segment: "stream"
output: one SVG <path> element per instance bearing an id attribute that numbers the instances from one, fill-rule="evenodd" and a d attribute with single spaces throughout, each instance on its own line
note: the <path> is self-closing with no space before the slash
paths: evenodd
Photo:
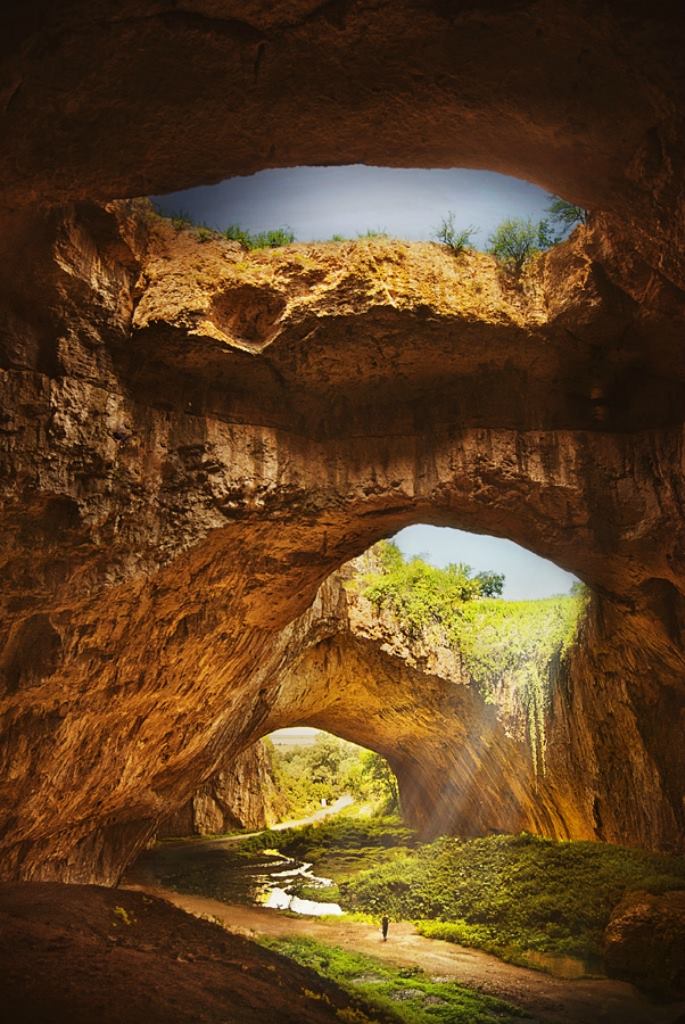
<path id="1" fill-rule="evenodd" d="M 308 886 L 324 890 L 332 884 L 330 879 L 319 877 L 312 872 L 313 864 L 293 859 L 275 850 L 266 850 L 246 855 L 238 852 L 236 842 L 216 840 L 211 842 L 163 843 L 143 853 L 126 874 L 123 884 L 153 887 L 158 886 L 184 894 L 211 897 L 226 903 L 259 906 L 313 916 L 344 914 L 342 908 L 336 903 L 301 898 L 293 890 L 304 881 Z"/>
<path id="2" fill-rule="evenodd" d="M 248 853 L 240 851 L 240 836 L 223 839 L 163 842 L 142 854 L 126 874 L 121 884 L 152 889 L 171 890 L 180 894 L 214 899 L 226 904 L 259 907 L 313 917 L 344 916 L 345 911 L 339 904 L 325 901 L 325 890 L 332 885 L 331 880 L 312 873 L 313 864 L 288 857 L 276 850 L 262 850 Z M 563 956 L 530 950 L 526 955 L 527 963 L 558 978 L 575 979 L 604 976 L 600 964 L 571 956 Z M 322 901 L 301 897 L 296 890 L 304 883 L 311 889 L 321 889 Z"/>

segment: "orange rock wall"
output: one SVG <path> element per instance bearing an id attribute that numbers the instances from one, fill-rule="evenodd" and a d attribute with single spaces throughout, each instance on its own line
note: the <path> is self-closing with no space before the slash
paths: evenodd
<path id="1" fill-rule="evenodd" d="M 551 709 L 549 775 L 541 796 L 523 768 L 511 794 L 520 754 L 461 760 L 449 738 L 467 728 L 454 711 L 428 741 L 392 749 L 411 820 L 504 828 L 514 821 L 550 834 L 594 836 L 651 846 L 683 846 L 682 465 L 683 366 L 679 307 L 668 288 L 635 297 L 645 281 L 630 275 L 604 234 L 583 231 L 539 262 L 521 287 L 503 279 L 491 258 L 476 253 L 457 260 L 436 245 L 375 242 L 304 246 L 247 255 L 231 242 L 205 242 L 151 216 L 145 205 L 116 205 L 14 215 L 3 238 L 0 460 L 3 506 L 0 642 L 3 875 L 7 877 L 114 880 L 149 835 L 229 758 L 277 724 L 301 719 L 303 704 L 289 697 L 285 683 L 301 658 L 321 659 L 321 642 L 345 621 L 339 597 L 314 598 L 327 574 L 376 540 L 413 521 L 433 522 L 508 536 L 580 575 L 599 594 L 585 641 Z M 387 753 L 390 731 L 364 737 L 317 696 L 310 719 Z M 485 794 L 481 814 L 474 799 L 457 815 L 459 796 L 435 792 L 436 765 L 468 772 L 469 792 Z M 345 657 L 386 664 L 373 645 L 347 639 Z M 348 676 L 316 668 L 328 694 Z M 405 666 L 393 663 L 392 673 L 408 681 Z"/>

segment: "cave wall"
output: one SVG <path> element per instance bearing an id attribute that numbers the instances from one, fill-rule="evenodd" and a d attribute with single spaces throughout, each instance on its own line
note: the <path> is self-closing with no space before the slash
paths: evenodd
<path id="1" fill-rule="evenodd" d="M 580 618 L 576 643 L 567 656 L 551 661 L 540 722 L 532 715 L 519 686 L 505 673 L 489 695 L 470 677 L 459 650 L 433 634 L 411 638 L 391 611 L 379 609 L 365 598 L 359 580 L 369 568 L 355 560 L 326 582 L 313 607 L 336 607 L 336 617 L 326 616 L 330 631 L 306 646 L 280 679 L 277 695 L 265 728 L 272 729 L 298 722 L 328 730 L 384 754 L 397 774 L 403 812 L 425 839 L 446 832 L 469 835 L 526 831 L 566 839 L 592 839 L 670 849 L 682 849 L 682 797 L 685 766 L 681 746 L 685 699 L 680 680 L 660 664 L 656 624 L 640 621 L 595 594 Z M 651 665 L 652 687 L 644 681 Z"/>
<path id="2" fill-rule="evenodd" d="M 420 520 L 505 535 L 574 571 L 600 594 L 585 644 L 552 708 L 556 756 L 537 818 L 524 792 L 512 813 L 537 830 L 560 835 L 592 835 L 651 846 L 683 846 L 682 388 L 681 311 L 671 290 L 656 287 L 636 301 L 637 281 L 599 229 L 583 231 L 539 261 L 522 287 L 503 278 L 491 258 L 477 253 L 458 260 L 436 245 L 373 242 L 296 247 L 246 256 L 233 242 L 200 242 L 134 203 L 15 214 L 2 241 L 2 487 L 1 747 L 3 876 L 113 881 L 171 810 L 181 806 L 229 759 L 273 727 L 288 668 L 339 626 L 340 598 L 317 590 L 330 571 L 403 525 Z M 415 744 L 407 758 L 393 757 L 411 816 L 420 824 L 435 811 L 432 762 Z M 497 772 L 489 772 L 487 813 L 478 820 L 492 822 Z M 473 787 L 485 785 L 473 766 Z"/>
<path id="3" fill-rule="evenodd" d="M 4 12 L 0 49 L 1 93 L 0 206 L 60 204 L 74 200 L 106 200 L 176 190 L 270 167 L 354 163 L 412 167 L 485 167 L 531 180 L 601 213 L 612 236 L 628 239 L 631 260 L 639 252 L 659 274 L 682 285 L 685 268 L 681 247 L 685 219 L 683 118 L 685 85 L 678 71 L 685 41 L 685 26 L 679 4 L 612 3 L 599 7 L 576 0 L 468 0 L 381 0 L 371 5 L 361 0 L 192 0 L 181 7 L 166 0 L 71 0 L 57 5 L 29 0 Z"/>
<path id="4" fill-rule="evenodd" d="M 263 743 L 257 742 L 238 755 L 227 758 L 214 773 L 193 795 L 188 801 L 160 824 L 157 833 L 158 838 L 179 836 L 220 834 L 243 829 L 263 829 L 279 820 L 284 809 L 283 801 L 278 793 L 268 750 Z"/>

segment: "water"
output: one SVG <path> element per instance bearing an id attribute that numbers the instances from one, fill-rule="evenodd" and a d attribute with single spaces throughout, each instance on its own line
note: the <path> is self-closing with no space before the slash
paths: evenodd
<path id="1" fill-rule="evenodd" d="M 127 874 L 124 883 L 172 889 L 180 893 L 216 898 L 224 902 L 264 906 L 268 908 L 316 916 L 327 914 L 340 915 L 344 913 L 339 904 L 302 898 L 293 891 L 303 881 L 310 887 L 324 890 L 332 884 L 330 879 L 322 878 L 312 873 L 312 864 L 294 860 L 272 849 L 252 854 L 241 853 L 235 843 L 230 841 L 207 843 L 162 844 L 143 853 Z"/>
<path id="2" fill-rule="evenodd" d="M 606 977 L 599 962 L 592 962 L 568 955 L 551 954 L 530 950 L 525 952 L 525 960 L 527 965 L 544 971 L 556 977 L 571 980 L 577 980 L 583 978 L 593 978 Z"/>

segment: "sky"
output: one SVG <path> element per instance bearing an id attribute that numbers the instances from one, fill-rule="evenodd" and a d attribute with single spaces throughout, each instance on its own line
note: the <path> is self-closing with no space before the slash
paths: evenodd
<path id="1" fill-rule="evenodd" d="M 446 213 L 453 210 L 457 227 L 478 227 L 474 243 L 485 248 L 488 236 L 502 219 L 512 217 L 542 218 L 551 197 L 532 183 L 488 171 L 464 169 L 396 169 L 356 165 L 337 167 L 305 167 L 272 170 L 155 198 L 164 213 L 188 213 L 193 220 L 221 230 L 233 222 L 253 232 L 287 225 L 300 242 L 328 238 L 337 233 L 351 238 L 370 229 L 379 229 L 408 240 L 430 240 Z M 424 525 L 408 527 L 396 538 L 405 555 L 421 554 L 440 567 L 451 561 L 465 561 L 478 571 L 491 569 L 506 574 L 504 597 L 510 599 L 533 598 L 568 592 L 575 577 L 509 541 Z"/>
<path id="2" fill-rule="evenodd" d="M 466 562 L 476 571 L 492 570 L 506 575 L 502 597 L 511 600 L 538 598 L 568 593 L 576 577 L 515 543 L 506 539 L 469 533 L 461 530 L 424 525 L 407 527 L 395 536 L 395 540 L 405 556 L 424 555 L 431 564 L 443 567 L 450 562 Z"/>
<path id="3" fill-rule="evenodd" d="M 337 233 L 351 238 L 372 228 L 409 240 L 430 240 L 448 211 L 454 211 L 457 227 L 478 227 L 473 243 L 484 249 L 488 237 L 502 219 L 513 216 L 541 218 L 550 201 L 548 193 L 530 183 L 493 172 L 467 169 L 398 169 L 355 165 L 338 167 L 308 167 L 268 170 L 246 177 L 235 177 L 224 182 L 154 198 L 166 214 L 186 212 L 195 220 L 221 231 L 234 222 L 253 232 L 288 226 L 299 241 L 325 240 Z"/>

